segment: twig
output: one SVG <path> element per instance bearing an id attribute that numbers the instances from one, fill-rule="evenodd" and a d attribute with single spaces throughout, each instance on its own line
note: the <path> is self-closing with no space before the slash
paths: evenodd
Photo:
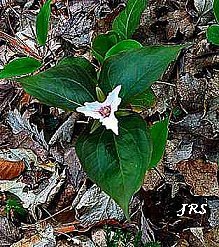
<path id="1" fill-rule="evenodd" d="M 51 215 L 46 218 L 36 222 L 35 224 L 39 224 L 44 222 L 48 220 L 61 213 L 67 210 L 71 210 L 72 208 L 72 206 L 69 206 L 57 212 L 52 215 Z"/>
<path id="2" fill-rule="evenodd" d="M 176 85 L 174 84 L 162 81 L 158 81 L 155 83 L 167 85 L 174 87 L 176 87 Z"/>
<path id="3" fill-rule="evenodd" d="M 41 57 L 31 48 L 27 45 L 23 43 L 19 40 L 13 37 L 2 31 L 0 31 L 0 38 L 6 41 L 7 42 L 9 42 L 12 46 L 13 47 L 24 54 L 27 54 L 39 60 L 41 60 Z"/>

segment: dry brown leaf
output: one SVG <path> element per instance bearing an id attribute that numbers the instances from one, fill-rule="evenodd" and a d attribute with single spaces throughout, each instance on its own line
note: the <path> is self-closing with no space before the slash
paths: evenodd
<path id="1" fill-rule="evenodd" d="M 177 10 L 173 12 L 169 12 L 166 18 L 167 18 L 168 24 L 166 28 L 167 36 L 167 37 L 169 40 L 176 37 L 178 33 L 179 32 L 185 36 L 186 37 L 191 37 L 194 31 L 194 25 L 191 21 L 189 14 L 185 11 L 179 10 Z M 180 23 L 181 25 L 178 24 Z"/>
<path id="2" fill-rule="evenodd" d="M 12 132 L 6 125 L 0 124 L 0 147 L 3 148 L 3 147 L 8 145 L 9 144 L 11 139 L 12 139 L 12 134 L 13 136 Z"/>
<path id="3" fill-rule="evenodd" d="M 154 190 L 162 181 L 162 176 L 164 176 L 164 168 L 163 163 L 160 163 L 156 168 L 156 170 L 154 169 L 149 170 L 146 174 L 144 180 L 144 184 L 143 182 L 142 188 L 146 191 L 150 190 Z"/>
<path id="4" fill-rule="evenodd" d="M 24 92 L 21 99 L 19 103 L 20 103 L 20 109 L 24 106 L 25 106 L 29 105 L 31 100 L 31 96 L 28 94 Z"/>
<path id="5" fill-rule="evenodd" d="M 11 179 L 12 179 L 18 176 L 24 171 L 25 167 L 25 165 L 23 161 L 10 161 L 2 159 L 0 159 L 0 179 L 4 180 Z"/>
<path id="6" fill-rule="evenodd" d="M 25 236 L 24 238 L 17 242 L 10 246 L 13 247 L 31 247 L 35 246 L 46 247 L 55 247 L 56 245 L 56 241 L 55 237 L 53 233 L 53 229 L 50 224 L 45 227 L 39 226 L 38 231 L 39 232 L 34 235 L 26 237 L 28 236 Z"/>
<path id="7" fill-rule="evenodd" d="M 208 219 L 208 223 L 209 222 L 211 227 L 214 227 L 219 226 L 219 200 L 217 199 L 208 199 L 207 203 L 210 211 L 210 215 Z"/>
<path id="8" fill-rule="evenodd" d="M 65 233 L 70 233 L 76 231 L 78 231 L 77 226 L 76 227 L 74 221 L 73 223 L 65 224 L 67 225 L 62 225 L 58 227 L 54 228 L 54 232 L 57 233 L 61 234 L 63 233 L 67 234 Z"/>
<path id="9" fill-rule="evenodd" d="M 98 228 L 97 229 L 93 229 L 91 232 L 92 241 L 94 242 L 96 246 L 100 246 L 107 247 L 106 233 L 105 230 Z"/>
<path id="10" fill-rule="evenodd" d="M 219 227 L 215 227 L 217 228 L 213 228 L 208 231 L 204 234 L 205 242 L 206 242 L 208 247 L 218 247 L 219 245 Z"/>
<path id="11" fill-rule="evenodd" d="M 0 216 L 0 246 L 2 247 L 6 247 L 11 246 L 14 242 L 18 241 L 21 237 L 21 235 L 18 227 L 15 226 L 8 218 Z"/>
<path id="12" fill-rule="evenodd" d="M 37 235 L 32 236 L 27 238 L 24 238 L 16 243 L 15 243 L 11 246 L 16 247 L 31 247 L 35 244 L 37 244 L 40 240 L 39 236 Z"/>
<path id="13" fill-rule="evenodd" d="M 124 216 L 123 212 L 120 207 L 116 204 L 114 200 L 111 198 L 96 185 L 94 185 L 88 189 L 80 198 L 80 199 L 76 197 L 73 202 L 72 205 L 75 209 L 76 213 L 76 220 L 78 220 L 83 227 L 87 227 L 91 225 L 95 224 L 101 221 L 107 220 L 111 220 L 111 219 L 119 221 L 123 220 Z M 78 194 L 80 197 L 79 193 Z"/>
<path id="14" fill-rule="evenodd" d="M 176 168 L 184 177 L 187 184 L 192 187 L 193 191 L 193 194 L 199 196 L 219 196 L 219 186 L 217 180 L 217 170 L 218 168 L 216 163 L 206 162 L 202 160 L 190 160 L 186 161 L 182 161 L 177 164 Z"/>

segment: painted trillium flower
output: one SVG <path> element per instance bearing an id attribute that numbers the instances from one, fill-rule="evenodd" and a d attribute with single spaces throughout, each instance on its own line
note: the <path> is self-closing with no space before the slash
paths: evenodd
<path id="1" fill-rule="evenodd" d="M 118 121 L 115 116 L 114 114 L 118 109 L 118 107 L 121 102 L 121 98 L 118 97 L 121 89 L 121 85 L 118 85 L 113 91 L 109 93 L 105 101 L 101 103 L 97 101 L 93 102 L 86 102 L 85 101 L 84 106 L 76 108 L 76 111 L 83 113 L 87 116 L 91 117 L 95 119 L 99 119 L 100 122 L 105 126 L 106 126 L 106 129 L 111 129 L 117 136 L 118 134 Z"/>

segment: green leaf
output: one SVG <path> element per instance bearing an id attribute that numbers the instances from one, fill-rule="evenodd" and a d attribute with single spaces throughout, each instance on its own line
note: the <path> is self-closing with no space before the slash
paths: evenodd
<path id="1" fill-rule="evenodd" d="M 20 215 L 24 216 L 28 213 L 27 212 L 23 207 L 21 201 L 17 198 L 13 196 L 9 196 L 11 197 L 6 200 L 6 205 L 5 209 L 6 213 L 8 213 L 9 214 L 12 209 L 14 213 Z"/>
<path id="2" fill-rule="evenodd" d="M 76 66 L 74 65 L 81 67 L 88 75 L 96 84 L 97 82 L 97 74 L 95 68 L 86 58 L 82 57 L 66 57 L 59 61 L 58 65 L 65 65 L 65 64 L 69 66 Z"/>
<path id="3" fill-rule="evenodd" d="M 112 26 L 113 30 L 117 32 L 120 36 L 121 39 L 127 39 L 131 38 L 131 37 L 139 25 L 141 16 L 147 5 L 148 0 L 128 0 L 127 4 L 125 8 L 115 19 Z"/>
<path id="4" fill-rule="evenodd" d="M 43 103 L 53 106 L 59 107 L 66 110 L 74 110 L 86 102 L 90 102 L 95 101 L 95 85 L 98 83 L 90 76 L 88 71 L 78 63 L 73 64 L 65 62 L 58 65 L 34 76 L 25 77 L 18 80 L 26 92 L 40 100 Z"/>
<path id="5" fill-rule="evenodd" d="M 143 47 L 140 43 L 134 40 L 128 39 L 129 40 L 125 40 L 121 41 L 115 45 L 106 53 L 105 58 L 106 59 L 111 56 L 117 54 L 117 53 L 130 50 Z"/>
<path id="6" fill-rule="evenodd" d="M 40 11 L 37 16 L 36 23 L 36 30 L 37 40 L 40 46 L 41 44 L 42 46 L 46 44 L 47 36 L 48 36 L 49 24 L 51 12 L 51 1 L 53 0 L 47 0 L 44 4 L 40 10 Z"/>
<path id="7" fill-rule="evenodd" d="M 219 45 L 219 25 L 215 24 L 210 26 L 209 26 L 207 30 L 207 37 L 208 41 L 216 45 Z"/>
<path id="8" fill-rule="evenodd" d="M 151 106 L 155 105 L 156 101 L 156 97 L 154 93 L 150 87 L 149 89 L 148 89 L 144 92 L 140 94 L 135 98 L 133 99 L 131 104 L 133 109 L 137 110 L 141 110 L 140 111 L 145 109 L 146 108 L 153 107 Z"/>
<path id="9" fill-rule="evenodd" d="M 103 63 L 103 62 L 105 55 L 110 48 L 115 45 L 118 41 L 118 36 L 114 31 L 113 33 L 112 31 L 105 34 L 101 34 L 94 38 L 93 42 L 92 43 L 92 51 L 97 60 L 101 63 Z"/>
<path id="10" fill-rule="evenodd" d="M 182 47 L 183 46 L 149 46 L 144 48 L 136 49 L 131 51 L 127 51 L 120 54 L 115 55 L 106 60 L 103 65 L 100 75 L 100 80 L 99 85 L 102 90 L 106 94 L 114 89 L 118 85 L 122 86 L 120 94 L 123 104 L 132 103 L 131 101 L 135 98 L 140 94 L 145 91 L 156 81 L 161 77 L 168 67 L 171 61 L 173 61 L 177 56 Z"/>
<path id="11" fill-rule="evenodd" d="M 150 169 L 156 166 L 159 162 L 163 156 L 165 149 L 166 144 L 168 135 L 168 130 L 169 118 L 167 118 L 154 124 L 150 127 L 150 134 L 152 139 L 153 145 L 153 149 L 151 161 L 149 167 Z"/>
<path id="12" fill-rule="evenodd" d="M 140 116 L 134 115 L 131 115 L 119 118 L 119 134 L 117 137 L 111 130 L 107 130 L 102 126 L 91 134 L 85 134 L 80 136 L 76 144 L 76 151 L 81 163 L 89 178 L 114 199 L 122 208 L 127 218 L 128 218 L 128 207 L 130 200 L 134 193 L 138 191 L 143 181 L 145 173 L 149 166 L 152 150 L 152 144 L 145 121 Z"/>
<path id="13" fill-rule="evenodd" d="M 21 57 L 23 58 L 18 58 L 10 62 L 1 70 L 0 71 L 0 79 L 6 78 L 10 78 L 27 74 L 31 73 L 37 70 L 42 65 L 41 62 L 31 57 Z"/>
<path id="14" fill-rule="evenodd" d="M 214 14 L 217 21 L 219 24 L 219 0 L 214 0 L 213 5 Z"/>

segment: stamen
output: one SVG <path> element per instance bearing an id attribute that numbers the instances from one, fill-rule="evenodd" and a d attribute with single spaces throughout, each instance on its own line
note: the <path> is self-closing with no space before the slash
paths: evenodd
<path id="1" fill-rule="evenodd" d="M 105 118 L 105 117 L 109 117 L 109 116 L 111 112 L 111 106 L 109 105 L 110 106 L 105 106 L 100 108 L 99 111 L 100 114 Z"/>

